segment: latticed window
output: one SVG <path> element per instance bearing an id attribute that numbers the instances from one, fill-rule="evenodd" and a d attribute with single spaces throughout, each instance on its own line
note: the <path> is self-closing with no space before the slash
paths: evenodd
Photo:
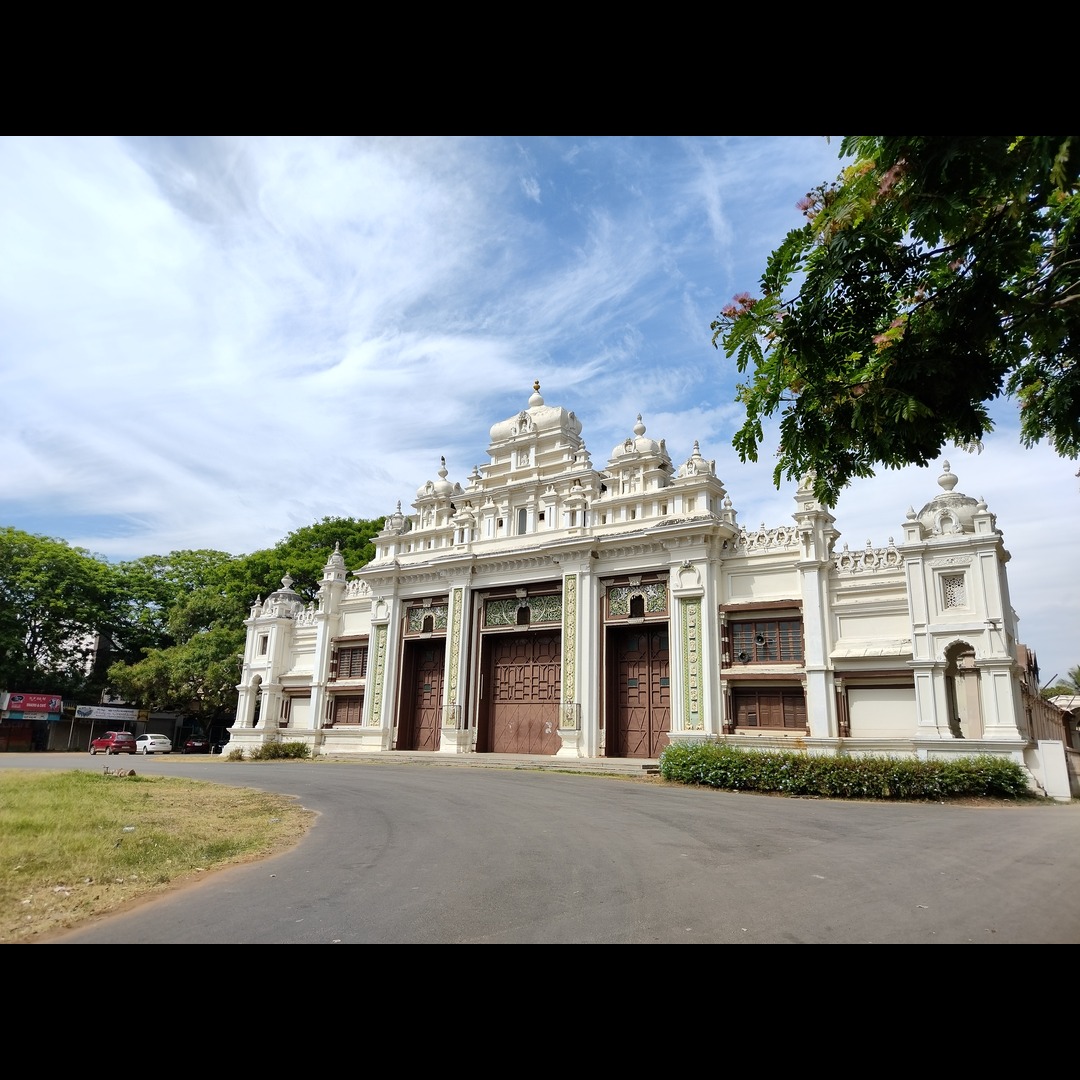
<path id="1" fill-rule="evenodd" d="M 804 659 L 802 624 L 800 619 L 736 621 L 730 624 L 731 646 L 731 662 L 745 664 L 755 663 L 800 662 Z"/>
<path id="2" fill-rule="evenodd" d="M 762 688 L 758 689 L 739 689 L 733 695 L 734 721 L 736 727 L 783 730 L 807 730 L 807 712 L 803 690 Z"/>
<path id="3" fill-rule="evenodd" d="M 331 721 L 333 725 L 360 725 L 363 703 L 363 695 L 349 696 L 339 696 L 333 698 L 331 714 Z"/>
<path id="4" fill-rule="evenodd" d="M 944 608 L 963 608 L 967 606 L 966 596 L 965 579 L 963 574 L 943 575 L 942 580 L 943 604 Z"/>
<path id="5" fill-rule="evenodd" d="M 336 652 L 332 665 L 331 678 L 344 679 L 366 678 L 368 651 L 367 645 L 340 647 Z"/>

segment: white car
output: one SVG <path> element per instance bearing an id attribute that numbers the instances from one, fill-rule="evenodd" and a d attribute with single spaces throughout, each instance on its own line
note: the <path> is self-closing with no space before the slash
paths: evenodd
<path id="1" fill-rule="evenodd" d="M 136 750 L 137 754 L 172 753 L 172 744 L 169 738 L 160 734 L 144 734 L 137 737 L 136 742 Z"/>

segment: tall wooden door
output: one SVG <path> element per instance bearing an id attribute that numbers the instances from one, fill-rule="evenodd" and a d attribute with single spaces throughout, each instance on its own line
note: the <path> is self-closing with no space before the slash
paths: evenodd
<path id="1" fill-rule="evenodd" d="M 671 722 L 668 629 L 666 625 L 622 628 L 612 631 L 611 676 L 614 684 L 611 689 L 614 714 L 609 732 L 608 756 L 656 758 L 668 743 Z"/>
<path id="2" fill-rule="evenodd" d="M 487 731 L 484 746 L 491 753 L 554 755 L 560 747 L 558 729 L 561 688 L 561 636 L 552 632 L 533 632 L 519 635 L 490 635 L 485 642 L 486 716 Z"/>
<path id="3" fill-rule="evenodd" d="M 402 698 L 403 706 L 399 730 L 398 749 L 421 750 L 436 750 L 440 747 L 445 656 L 445 642 L 441 640 L 408 642 Z"/>

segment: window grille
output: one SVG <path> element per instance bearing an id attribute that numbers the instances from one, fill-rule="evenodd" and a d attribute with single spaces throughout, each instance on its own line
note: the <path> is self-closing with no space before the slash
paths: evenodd
<path id="1" fill-rule="evenodd" d="M 344 647 L 338 649 L 337 653 L 336 678 L 341 679 L 366 678 L 367 669 L 368 647 L 366 646 Z"/>
<path id="2" fill-rule="evenodd" d="M 942 576 L 943 604 L 944 608 L 963 608 L 967 606 L 966 596 L 965 579 L 963 574 Z"/>
<path id="3" fill-rule="evenodd" d="M 332 706 L 331 721 L 334 726 L 343 725 L 360 725 L 363 703 L 363 695 L 355 696 L 334 696 Z"/>
<path id="4" fill-rule="evenodd" d="M 801 619 L 759 620 L 730 623 L 732 650 L 732 662 L 737 664 L 792 662 L 801 662 L 804 658 L 802 624 Z"/>

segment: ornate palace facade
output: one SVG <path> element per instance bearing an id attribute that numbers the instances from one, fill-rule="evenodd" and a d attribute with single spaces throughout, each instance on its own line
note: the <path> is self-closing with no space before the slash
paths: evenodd
<path id="1" fill-rule="evenodd" d="M 251 609 L 232 747 L 278 739 L 305 740 L 316 755 L 396 750 L 655 759 L 669 741 L 720 738 L 758 746 L 795 744 L 823 752 L 918 754 L 997 752 L 1021 758 L 1031 748 L 1019 688 L 1015 633 L 1002 535 L 987 504 L 959 493 L 948 464 L 921 512 L 910 511 L 885 548 L 837 549 L 835 519 L 804 482 L 794 494 L 792 520 L 772 528 L 742 526 L 713 461 L 703 458 L 697 445 L 681 465 L 638 422 L 600 468 L 593 465 L 575 413 L 545 403 L 537 385 L 521 411 L 491 427 L 487 466 L 453 483 L 445 465 L 417 491 L 411 514 L 390 514 L 369 564 L 350 572 L 339 552 L 329 554 L 317 602 L 305 605 L 289 581 Z"/>

